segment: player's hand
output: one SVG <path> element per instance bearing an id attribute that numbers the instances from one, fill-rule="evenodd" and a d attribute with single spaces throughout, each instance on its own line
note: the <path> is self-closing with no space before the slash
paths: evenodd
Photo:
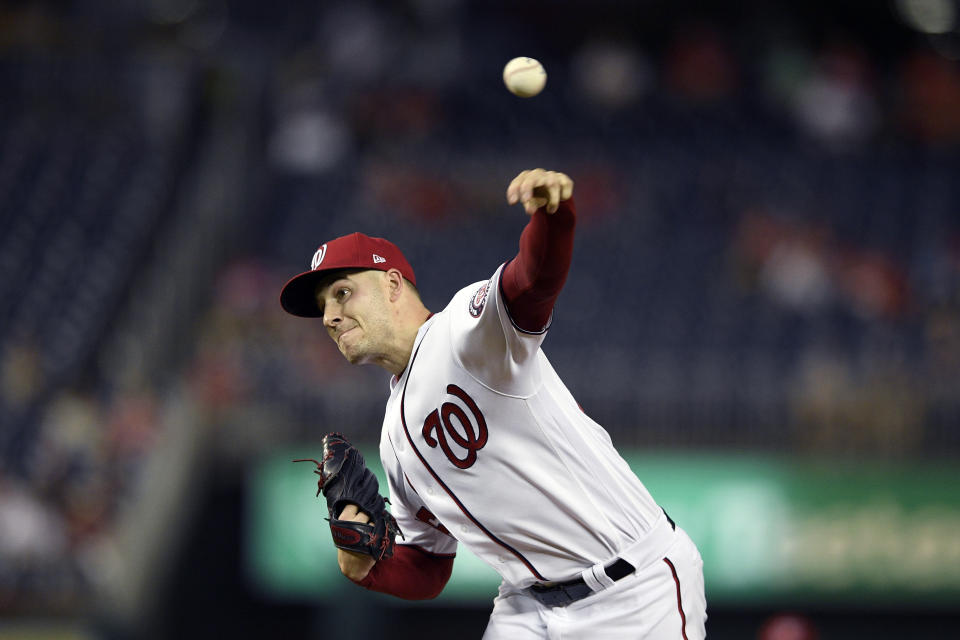
<path id="1" fill-rule="evenodd" d="M 507 189 L 506 196 L 509 204 L 522 203 L 527 214 L 532 214 L 542 207 L 549 214 L 556 213 L 559 203 L 571 198 L 573 193 L 573 182 L 566 174 L 537 168 L 537 169 L 523 171 L 513 179 Z"/>
<path id="2" fill-rule="evenodd" d="M 343 574 L 352 580 L 358 581 L 364 579 L 376 562 L 373 558 L 368 555 L 340 549 L 338 549 L 338 564 Z M 338 519 L 366 523 L 370 522 L 370 517 L 353 504 L 348 504 L 341 512 Z"/>

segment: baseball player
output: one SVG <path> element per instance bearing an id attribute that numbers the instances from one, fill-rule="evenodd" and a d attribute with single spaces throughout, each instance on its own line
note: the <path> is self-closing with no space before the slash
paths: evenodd
<path id="1" fill-rule="evenodd" d="M 536 169 L 521 172 L 507 187 L 507 202 L 522 204 L 530 218 L 521 235 L 519 252 L 487 279 L 461 288 L 442 311 L 431 313 L 418 296 L 414 271 L 398 248 L 386 240 L 356 233 L 326 242 L 315 252 L 310 270 L 291 279 L 281 293 L 282 308 L 297 316 L 322 318 L 325 329 L 350 364 L 376 363 L 393 374 L 381 433 L 380 454 L 389 484 L 390 512 L 360 454 L 342 434 L 328 434 L 316 472 L 329 509 L 340 569 L 349 579 L 369 589 L 413 600 L 438 596 L 450 576 L 458 543 L 466 546 L 503 576 L 484 638 L 518 640 L 538 638 L 633 638 L 692 640 L 705 637 L 706 609 L 701 558 L 692 540 L 664 513 L 615 449 L 607 432 L 583 412 L 540 348 L 570 265 L 576 216 L 571 179 L 563 173 Z"/>

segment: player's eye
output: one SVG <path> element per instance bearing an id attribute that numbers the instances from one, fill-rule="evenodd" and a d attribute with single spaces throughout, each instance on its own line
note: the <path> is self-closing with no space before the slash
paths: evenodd
<path id="1" fill-rule="evenodd" d="M 343 302 L 349 294 L 349 290 L 346 288 L 341 288 L 337 290 L 336 295 L 337 302 Z"/>

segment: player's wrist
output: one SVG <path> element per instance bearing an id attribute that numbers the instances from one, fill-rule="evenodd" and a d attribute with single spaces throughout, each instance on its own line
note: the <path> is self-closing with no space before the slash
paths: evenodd
<path id="1" fill-rule="evenodd" d="M 377 562 L 368 555 L 341 549 L 338 549 L 338 564 L 342 574 L 352 581 L 356 582 L 360 582 L 364 580 Z"/>

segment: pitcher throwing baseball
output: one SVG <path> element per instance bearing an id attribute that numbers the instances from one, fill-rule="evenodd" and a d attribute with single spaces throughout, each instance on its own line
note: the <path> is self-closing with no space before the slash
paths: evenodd
<path id="1" fill-rule="evenodd" d="M 281 306 L 292 315 L 319 318 L 345 358 L 352 364 L 375 363 L 393 374 L 381 435 L 380 454 L 389 485 L 389 513 L 373 476 L 344 434 L 328 434 L 317 473 L 328 505 L 340 568 L 349 579 L 369 589 L 413 600 L 438 596 L 450 576 L 458 543 L 466 546 L 503 576 L 484 638 L 518 640 L 538 638 L 694 640 L 705 637 L 706 609 L 701 558 L 692 540 L 664 513 L 615 449 L 606 431 L 581 410 L 541 349 L 570 265 L 576 216 L 572 181 L 563 173 L 537 169 L 521 172 L 507 188 L 507 202 L 521 203 L 531 218 L 521 234 L 519 253 L 489 276 L 458 291 L 443 310 L 432 314 L 419 298 L 413 269 L 395 244 L 356 233 L 326 242 L 315 252 L 310 270 L 291 279 L 281 293 Z"/>

